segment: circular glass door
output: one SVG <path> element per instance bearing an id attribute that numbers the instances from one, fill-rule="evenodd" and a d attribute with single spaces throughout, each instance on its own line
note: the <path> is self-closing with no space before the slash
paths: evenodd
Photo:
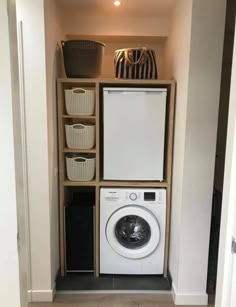
<path id="1" fill-rule="evenodd" d="M 160 239 L 160 230 L 158 222 L 156 218 L 152 212 L 143 207 L 139 206 L 135 206 L 126 206 L 121 208 L 115 212 L 113 214 L 108 221 L 106 227 L 106 236 L 109 243 L 113 250 L 122 256 L 133 259 L 138 258 L 142 258 L 147 256 L 151 254 L 157 247 L 159 243 Z"/>
<path id="2" fill-rule="evenodd" d="M 121 245 L 127 248 L 131 249 L 135 249 L 140 248 L 147 244 L 150 239 L 151 235 L 151 229 L 149 225 L 146 220 L 145 221 L 142 217 L 135 215 L 129 215 L 123 217 L 116 223 L 115 230 L 115 234 L 117 239 Z"/>

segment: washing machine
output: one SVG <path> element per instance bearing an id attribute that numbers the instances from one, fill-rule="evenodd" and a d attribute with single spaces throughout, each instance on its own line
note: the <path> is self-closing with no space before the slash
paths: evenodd
<path id="1" fill-rule="evenodd" d="M 165 234 L 166 220 L 166 189 L 135 189 L 113 188 L 102 188 L 100 191 L 100 274 L 130 274 L 145 275 L 164 274 L 164 269 Z"/>

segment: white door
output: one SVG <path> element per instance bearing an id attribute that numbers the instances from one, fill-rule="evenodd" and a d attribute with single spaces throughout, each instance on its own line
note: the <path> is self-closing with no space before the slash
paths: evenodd
<path id="1" fill-rule="evenodd" d="M 24 242 L 25 234 L 25 227 L 24 210 L 22 169 L 21 132 L 19 102 L 19 82 L 18 67 L 17 46 L 16 27 L 15 0 L 10 1 L 4 0 L 0 2 L 1 51 L 0 64 L 0 139 L 4 149 L 0 153 L 0 178 L 1 194 L 0 217 L 0 240 L 1 244 L 0 263 L 0 290 L 1 306 L 10 307 L 27 306 L 27 262 Z"/>
<path id="2" fill-rule="evenodd" d="M 232 238 L 236 238 L 236 42 L 235 40 L 234 45 L 233 61 L 231 83 L 231 90 L 229 110 L 228 130 L 227 135 L 226 158 L 225 166 L 224 185 L 223 193 L 222 214 L 221 228 L 219 252 L 218 271 L 216 295 L 216 307 L 236 307 L 236 253 L 232 252 Z"/>
<path id="3" fill-rule="evenodd" d="M 167 93 L 167 89 L 147 88 L 104 88 L 104 180 L 163 180 L 164 149 L 165 133 L 166 99 Z"/>

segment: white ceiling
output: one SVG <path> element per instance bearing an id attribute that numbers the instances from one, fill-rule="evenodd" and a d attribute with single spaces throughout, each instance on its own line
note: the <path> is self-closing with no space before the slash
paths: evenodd
<path id="1" fill-rule="evenodd" d="M 105 15 L 113 16 L 134 17 L 169 17 L 175 4 L 176 0 L 120 0 L 121 2 L 120 8 L 113 5 L 114 0 L 57 0 L 60 6 L 64 9 L 68 7 L 74 10 L 79 10 L 81 14 L 98 15 L 104 16 Z"/>

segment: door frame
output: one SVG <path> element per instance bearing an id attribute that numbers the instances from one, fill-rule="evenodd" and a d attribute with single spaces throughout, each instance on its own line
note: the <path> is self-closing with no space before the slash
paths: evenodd
<path id="1" fill-rule="evenodd" d="M 32 300 L 28 295 L 28 290 L 31 286 L 30 271 L 31 273 L 29 237 L 30 235 L 28 219 L 28 191 L 27 168 L 26 141 L 26 136 L 24 114 L 24 102 L 22 89 L 22 85 L 20 81 L 21 67 L 21 63 L 19 58 L 18 41 L 18 32 L 16 12 L 16 0 L 7 0 L 7 6 L 9 29 L 10 57 L 11 64 L 12 98 L 13 128 L 14 136 L 14 146 L 15 162 L 16 201 L 17 209 L 17 225 L 18 233 L 17 235 L 18 245 L 19 268 L 21 303 L 22 307 L 28 306 L 28 302 Z"/>
<path id="2" fill-rule="evenodd" d="M 235 187 L 234 180 L 234 171 L 232 167 L 236 162 L 236 87 L 231 86 L 231 93 L 229 114 L 228 135 L 225 172 L 224 188 L 223 193 L 221 230 L 219 251 L 218 272 L 216 298 L 216 307 L 225 307 L 226 294 L 229 293 L 229 281 L 231 276 L 230 265 L 232 264 L 231 245 L 231 235 L 232 231 L 234 202 L 233 201 L 233 188 Z M 25 203 L 26 199 L 27 179 L 24 175 L 24 171 L 20 165 L 24 160 L 24 146 L 22 142 L 22 123 L 19 111 L 20 103 L 17 107 L 17 104 L 20 100 L 20 90 L 19 81 L 17 78 L 19 72 L 18 69 L 17 46 L 16 23 L 14 26 L 14 16 L 16 7 L 15 0 L 8 0 L 8 11 L 12 24 L 10 22 L 10 37 L 12 68 L 12 74 L 14 83 L 13 94 L 13 104 L 15 143 L 15 152 L 20 159 L 16 159 L 15 165 L 16 171 L 17 207 L 18 225 L 20 236 L 20 249 L 19 253 L 20 263 L 21 286 L 21 290 L 25 292 L 25 274 L 29 274 L 30 259 L 22 256 L 28 254 L 29 248 L 26 235 L 30 232 L 27 227 Z M 234 56 L 231 85 L 236 82 L 236 40 L 234 43 Z M 20 179 L 23 179 L 23 185 L 19 184 Z M 20 134 L 21 135 L 20 140 L 15 137 Z"/>
<path id="3" fill-rule="evenodd" d="M 230 100 L 229 105 L 228 126 L 227 133 L 226 156 L 225 161 L 224 184 L 223 188 L 222 211 L 220 231 L 220 237 L 217 280 L 216 297 L 215 307 L 230 307 L 230 302 L 232 281 L 233 273 L 232 275 L 233 262 L 235 257 L 231 251 L 233 230 L 233 226 L 236 221 L 234 220 L 235 214 L 236 194 L 235 190 L 236 180 L 236 31 L 235 33 L 233 57 L 231 80 Z M 234 29 L 236 30 L 236 24 Z"/>

